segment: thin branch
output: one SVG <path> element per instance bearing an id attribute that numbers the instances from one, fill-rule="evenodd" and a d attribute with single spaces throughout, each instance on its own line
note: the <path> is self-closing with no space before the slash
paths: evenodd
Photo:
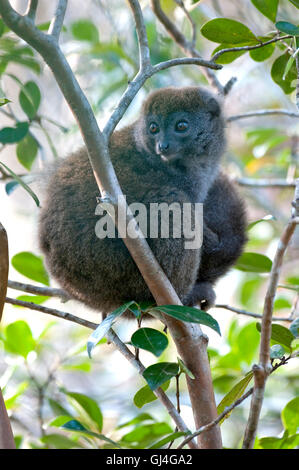
<path id="1" fill-rule="evenodd" d="M 8 287 L 11 289 L 18 290 L 24 292 L 33 294 L 38 295 L 50 297 L 56 297 L 60 298 L 65 301 L 70 299 L 69 295 L 64 291 L 61 289 L 47 287 L 33 286 L 35 285 L 26 284 L 8 280 Z"/>
<path id="2" fill-rule="evenodd" d="M 188 56 L 201 58 L 200 54 L 195 48 L 192 42 L 188 41 L 187 39 L 165 13 L 161 6 L 160 0 L 150 0 L 152 10 L 156 16 L 163 25 L 169 34 L 184 52 Z M 206 77 L 211 85 L 222 95 L 225 95 L 226 87 L 221 84 L 213 71 L 208 68 L 203 68 L 202 72 Z M 227 88 L 230 90 L 231 86 Z"/>
<path id="3" fill-rule="evenodd" d="M 263 188 L 261 187 L 284 188 L 292 188 L 296 186 L 296 184 L 295 180 L 289 181 L 282 179 L 257 179 L 247 178 L 243 177 L 245 178 L 236 178 L 235 180 L 237 184 L 241 186 L 256 187 Z"/>
<path id="4" fill-rule="evenodd" d="M 225 53 L 230 52 L 247 51 L 254 50 L 259 48 L 264 47 L 270 44 L 287 39 L 292 38 L 292 36 L 290 35 L 284 35 L 286 36 L 277 37 L 265 42 L 262 42 L 256 45 L 248 46 L 242 46 L 238 47 L 226 48 L 222 49 L 213 55 L 211 59 L 212 61 L 216 61 L 219 57 Z"/>
<path id="5" fill-rule="evenodd" d="M 196 431 L 185 438 L 183 442 L 179 445 L 177 449 L 182 449 L 190 441 L 188 440 L 194 438 L 212 428 L 219 423 L 238 406 L 246 399 L 253 394 L 254 387 L 252 387 L 238 399 L 224 410 L 216 419 L 207 425 L 202 427 Z M 287 364 L 290 359 L 298 357 L 298 350 L 296 352 L 287 357 L 283 356 L 279 362 L 272 367 L 270 374 L 274 372 L 279 368 Z"/>
<path id="6" fill-rule="evenodd" d="M 219 308 L 228 310 L 238 314 L 248 316 L 259 319 L 262 319 L 263 315 L 251 312 L 224 304 L 217 304 L 212 308 Z M 272 321 L 281 321 L 292 322 L 294 318 L 290 317 L 272 317 Z"/>
<path id="7" fill-rule="evenodd" d="M 38 5 L 38 0 L 29 0 L 28 7 L 26 13 L 24 14 L 34 22 L 35 21 L 36 13 Z"/>
<path id="8" fill-rule="evenodd" d="M 156 73 L 174 66 L 186 65 L 188 64 L 201 66 L 216 70 L 221 70 L 222 66 L 211 61 L 206 60 L 199 57 L 196 57 L 192 58 L 183 58 L 171 59 L 153 66 L 153 73 Z"/>
<path id="9" fill-rule="evenodd" d="M 1 321 L 5 300 L 7 289 L 8 277 L 9 265 L 8 242 L 6 231 L 0 222 L 0 321 Z"/>
<path id="10" fill-rule="evenodd" d="M 296 182 L 295 196 L 293 204 L 292 216 L 284 230 L 281 236 L 272 265 L 267 292 L 265 298 L 263 316 L 261 328 L 261 336 L 259 360 L 259 364 L 253 367 L 254 377 L 255 384 L 248 421 L 245 432 L 243 448 L 252 448 L 254 443 L 263 401 L 265 386 L 268 375 L 271 370 L 270 357 L 270 344 L 272 325 L 272 318 L 274 302 L 284 255 L 294 232 L 296 227 L 296 220 L 299 216 L 299 178 Z"/>
<path id="11" fill-rule="evenodd" d="M 230 116 L 226 119 L 228 122 L 232 122 L 237 120 L 249 118 L 254 117 L 261 117 L 271 115 L 283 115 L 289 117 L 295 118 L 299 118 L 299 113 L 293 112 L 287 110 L 281 109 L 267 109 L 265 110 L 260 110 L 252 111 L 237 115 Z"/>
<path id="12" fill-rule="evenodd" d="M 138 0 L 128 0 L 134 17 L 136 28 L 138 38 L 139 52 L 140 70 L 146 70 L 147 67 L 150 66 L 150 54 L 147 36 L 146 29 L 141 8 Z"/>
<path id="13" fill-rule="evenodd" d="M 37 311 L 54 316 L 58 318 L 62 318 L 81 325 L 88 328 L 94 329 L 99 325 L 89 321 L 75 316 L 72 314 L 55 309 L 47 307 L 37 304 L 31 302 L 23 301 L 6 297 L 5 302 L 9 304 L 30 309 L 36 311 Z"/>
<path id="14" fill-rule="evenodd" d="M 295 61 L 296 60 L 297 77 L 296 86 L 296 105 L 299 112 L 299 54 L 297 53 L 296 57 Z M 297 42 L 297 38 L 295 38 L 296 44 Z"/>
<path id="15" fill-rule="evenodd" d="M 239 405 L 247 398 L 253 393 L 253 387 L 250 389 L 230 406 L 225 408 L 225 410 L 214 420 L 208 424 L 204 426 L 203 426 L 193 433 L 185 438 L 182 442 L 177 448 L 178 449 L 182 449 L 187 443 L 188 445 L 189 440 L 198 436 L 205 432 L 209 431 L 210 430 L 215 426 L 219 424 L 231 411 Z"/>
<path id="16" fill-rule="evenodd" d="M 55 13 L 55 14 L 51 22 L 49 27 L 48 34 L 52 36 L 58 42 L 59 38 L 63 25 L 66 10 L 67 6 L 67 0 L 59 0 L 58 3 Z"/>
<path id="17" fill-rule="evenodd" d="M 182 9 L 188 20 L 191 26 L 192 32 L 192 41 L 191 43 L 194 48 L 196 46 L 197 32 L 196 24 L 193 19 L 186 7 L 183 0 L 174 0 L 177 5 Z"/>

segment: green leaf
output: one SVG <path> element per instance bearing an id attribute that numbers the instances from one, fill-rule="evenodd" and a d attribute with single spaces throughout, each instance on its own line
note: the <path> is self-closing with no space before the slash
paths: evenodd
<path id="1" fill-rule="evenodd" d="M 71 415 L 69 411 L 65 408 L 57 401 L 51 398 L 48 398 L 48 401 L 51 408 L 54 414 L 59 415 L 64 415 L 69 417 L 69 419 L 71 419 Z"/>
<path id="2" fill-rule="evenodd" d="M 9 102 L 11 102 L 9 99 L 5 98 L 0 98 L 0 107 L 8 103 Z"/>
<path id="3" fill-rule="evenodd" d="M 77 442 L 76 442 L 61 434 L 47 434 L 40 439 L 43 443 L 51 446 L 57 449 L 63 449 L 80 448 L 84 448 Z"/>
<path id="4" fill-rule="evenodd" d="M 159 311 L 164 313 L 170 316 L 185 322 L 198 323 L 210 327 L 220 335 L 221 335 L 219 325 L 217 321 L 209 314 L 206 312 L 193 307 L 184 306 L 178 305 L 161 305 L 150 310 L 153 311 Z"/>
<path id="5" fill-rule="evenodd" d="M 135 395 L 133 400 L 136 407 L 141 408 L 146 404 L 154 401 L 157 400 L 157 397 L 153 392 L 148 385 L 146 385 L 137 391 Z M 165 391 L 169 388 L 170 381 L 168 381 L 161 386 L 162 390 Z"/>
<path id="6" fill-rule="evenodd" d="M 220 414 L 228 407 L 238 399 L 242 396 L 251 380 L 253 376 L 253 372 L 249 372 L 246 376 L 233 387 L 225 396 L 221 401 L 217 407 L 217 411 L 218 415 Z M 226 419 L 228 418 L 231 413 L 229 413 L 222 419 L 221 423 Z"/>
<path id="7" fill-rule="evenodd" d="M 90 336 L 87 343 L 87 351 L 90 358 L 91 358 L 91 353 L 94 348 L 99 342 L 107 333 L 119 316 L 120 317 L 131 305 L 136 304 L 134 301 L 131 301 L 119 307 L 106 317 L 96 329 Z"/>
<path id="8" fill-rule="evenodd" d="M 144 443 L 146 445 L 149 441 L 153 441 L 157 437 L 162 436 L 173 431 L 168 424 L 163 422 L 155 423 L 136 427 L 136 428 L 122 437 L 122 443 L 139 443 L 140 448 Z"/>
<path id="9" fill-rule="evenodd" d="M 26 302 L 30 302 L 39 305 L 51 298 L 46 296 L 32 295 L 22 295 L 17 297 L 17 300 L 25 301 Z"/>
<path id="10" fill-rule="evenodd" d="M 291 23 L 284 21 L 280 21 L 275 24 L 275 25 L 278 30 L 287 34 L 294 36 L 298 36 L 299 34 L 299 27 Z"/>
<path id="11" fill-rule="evenodd" d="M 272 324 L 271 339 L 289 349 L 291 348 L 291 344 L 294 339 L 294 335 L 292 334 L 290 330 L 281 325 L 277 324 Z M 261 332 L 261 324 L 257 323 L 256 326 L 259 332 Z"/>
<path id="12" fill-rule="evenodd" d="M 275 312 L 276 310 L 287 309 L 285 308 L 290 309 L 292 306 L 291 302 L 287 299 L 283 297 L 279 297 L 275 299 L 274 304 L 274 308 Z"/>
<path id="13" fill-rule="evenodd" d="M 299 9 L 299 0 L 288 0 L 295 6 Z"/>
<path id="14" fill-rule="evenodd" d="M 183 373 L 184 373 L 190 377 L 191 379 L 195 379 L 195 377 L 193 373 L 189 370 L 182 360 L 178 357 L 178 363 L 180 367 L 180 371 Z"/>
<path id="15" fill-rule="evenodd" d="M 24 381 L 19 384 L 15 393 L 11 396 L 7 397 L 5 395 L 5 405 L 7 410 L 14 408 L 17 406 L 17 401 L 18 399 L 24 392 L 28 387 L 29 383 Z"/>
<path id="16" fill-rule="evenodd" d="M 265 221 L 276 220 L 276 218 L 272 215 L 269 214 L 262 218 L 252 222 L 248 225 L 247 230 L 247 231 L 251 230 L 254 226 L 260 223 Z"/>
<path id="17" fill-rule="evenodd" d="M 155 390 L 164 383 L 179 373 L 179 365 L 176 363 L 164 362 L 154 364 L 146 368 L 142 375 L 146 380 L 151 390 Z"/>
<path id="18" fill-rule="evenodd" d="M 273 345 L 270 350 L 270 358 L 273 359 L 281 359 L 284 355 L 286 351 L 285 351 L 284 347 L 278 344 L 274 345 Z"/>
<path id="19" fill-rule="evenodd" d="M 68 422 L 72 420 L 72 416 L 68 415 L 61 415 L 55 418 L 50 422 L 48 426 L 55 427 L 61 427 Z"/>
<path id="20" fill-rule="evenodd" d="M 131 338 L 131 342 L 134 347 L 144 349 L 152 353 L 156 356 L 159 357 L 168 346 L 168 340 L 167 336 L 163 333 L 154 329 L 150 328 L 141 328 L 134 333 Z"/>
<path id="21" fill-rule="evenodd" d="M 278 57 L 274 62 L 272 66 L 271 73 L 272 78 L 275 83 L 281 87 L 285 94 L 289 94 L 294 91 L 296 87 L 291 84 L 297 77 L 297 73 L 296 68 L 294 62 L 292 65 L 288 73 L 284 76 L 284 72 L 286 68 L 290 56 L 288 53 L 284 53 L 284 54 Z"/>
<path id="22" fill-rule="evenodd" d="M 299 426 L 299 397 L 296 397 L 287 403 L 287 404 L 282 411 L 281 416 L 284 427 L 289 431 L 289 434 L 294 434 L 296 433 Z"/>
<path id="23" fill-rule="evenodd" d="M 121 429 L 125 427 L 131 426 L 137 424 L 141 422 L 148 421 L 155 421 L 155 420 L 150 414 L 146 413 L 141 413 L 134 418 L 118 426 L 117 425 L 117 429 Z"/>
<path id="24" fill-rule="evenodd" d="M 21 89 L 19 95 L 19 102 L 21 107 L 27 116 L 31 119 L 35 117 L 39 107 L 41 99 L 41 94 L 38 85 L 32 81 L 28 81 Z"/>
<path id="25" fill-rule="evenodd" d="M 35 193 L 34 193 L 26 183 L 25 178 L 27 177 L 21 178 L 17 175 L 9 168 L 2 162 L 0 162 L 0 165 L 16 180 L 8 184 L 7 184 L 5 188 L 8 195 L 15 189 L 16 185 L 17 184 L 21 186 L 32 197 L 38 207 L 40 206 L 40 203 L 38 198 Z M 27 175 L 30 176 L 32 175 Z"/>
<path id="26" fill-rule="evenodd" d="M 49 277 L 45 268 L 43 262 L 42 258 L 30 252 L 20 252 L 13 257 L 11 261 L 13 267 L 21 274 L 25 276 L 30 279 L 43 284 L 49 286 Z"/>
<path id="27" fill-rule="evenodd" d="M 264 273 L 270 272 L 272 267 L 272 261 L 266 256 L 258 253 L 244 252 L 239 258 L 237 262 L 234 267 L 239 270 L 247 272 Z"/>
<path id="28" fill-rule="evenodd" d="M 191 433 L 189 432 L 184 432 L 180 431 L 178 432 L 174 432 L 165 437 L 151 445 L 148 449 L 160 449 L 168 443 L 173 441 L 180 437 L 185 436 L 186 436 Z"/>
<path id="29" fill-rule="evenodd" d="M 83 394 L 72 392 L 66 392 L 68 397 L 70 397 L 78 403 L 86 413 L 89 417 L 96 425 L 98 429 L 101 433 L 102 430 L 103 424 L 103 416 L 101 411 L 96 401 L 89 397 Z"/>
<path id="30" fill-rule="evenodd" d="M 291 332 L 294 336 L 296 338 L 298 338 L 299 336 L 299 317 L 297 318 L 291 323 L 290 328 L 289 328 Z"/>
<path id="31" fill-rule="evenodd" d="M 266 437 L 259 439 L 258 444 L 260 448 L 265 449 L 280 449 L 283 439 L 275 437 Z"/>
<path id="32" fill-rule="evenodd" d="M 202 26 L 201 31 L 203 36 L 211 41 L 220 43 L 238 45 L 241 43 L 252 44 L 257 44 L 258 42 L 256 37 L 248 27 L 238 21 L 226 18 L 217 18 L 209 21 Z"/>
<path id="33" fill-rule="evenodd" d="M 270 57 L 271 57 L 275 49 L 275 44 L 268 44 L 268 45 L 249 51 L 250 57 L 255 61 L 260 62 L 264 61 Z"/>
<path id="34" fill-rule="evenodd" d="M 98 43 L 99 41 L 99 37 L 98 30 L 94 24 L 89 20 L 85 19 L 82 19 L 72 23 L 71 27 L 71 31 L 75 39 L 83 41 L 88 41 L 92 43 Z"/>
<path id="35" fill-rule="evenodd" d="M 219 56 L 215 61 L 217 63 L 223 65 L 229 64 L 231 63 L 238 58 L 243 55 L 248 51 L 244 50 L 242 51 L 228 51 Z M 236 44 L 221 44 L 212 52 L 212 56 L 218 52 L 224 49 L 231 49 L 236 46 L 234 45 Z M 243 46 L 248 44 L 238 44 L 238 46 Z"/>
<path id="36" fill-rule="evenodd" d="M 112 445 L 117 447 L 120 448 L 120 446 L 115 442 L 105 436 L 106 435 L 96 433 L 89 430 L 84 426 L 77 420 L 71 420 L 62 425 L 62 428 L 67 429 L 65 430 L 81 433 L 88 436 L 96 438 L 103 441 L 107 442 Z"/>
<path id="37" fill-rule="evenodd" d="M 29 127 L 29 123 L 27 122 L 18 122 L 15 127 L 6 127 L 1 129 L 0 132 L 0 142 L 3 144 L 11 144 L 16 143 L 20 141 L 25 137 L 28 132 Z"/>
<path id="38" fill-rule="evenodd" d="M 32 165 L 34 162 L 36 158 L 38 151 L 38 144 L 36 140 L 31 134 L 27 134 L 24 139 L 23 139 L 18 143 L 16 151 L 18 160 L 27 170 L 31 170 Z"/>
<path id="39" fill-rule="evenodd" d="M 5 348 L 11 353 L 20 355 L 26 358 L 31 351 L 35 350 L 36 344 L 29 326 L 25 321 L 20 320 L 15 322 L 8 325 L 5 330 Z"/>
<path id="40" fill-rule="evenodd" d="M 253 4 L 263 15 L 267 17 L 270 21 L 275 22 L 277 13 L 278 5 L 278 0 L 251 0 Z"/>

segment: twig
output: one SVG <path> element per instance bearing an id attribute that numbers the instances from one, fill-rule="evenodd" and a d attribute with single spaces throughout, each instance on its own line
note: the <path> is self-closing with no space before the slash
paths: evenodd
<path id="1" fill-rule="evenodd" d="M 214 426 L 221 422 L 227 415 L 231 413 L 231 411 L 241 404 L 246 399 L 253 394 L 254 387 L 252 387 L 238 399 L 224 410 L 216 419 L 207 425 L 202 427 L 184 439 L 184 441 L 179 445 L 177 449 L 181 449 L 188 443 L 189 439 L 195 438 L 198 435 L 210 429 Z M 298 350 L 296 352 L 287 357 L 282 357 L 280 361 L 271 368 L 270 375 L 274 372 L 280 367 L 287 364 L 290 359 L 298 357 Z"/>
<path id="2" fill-rule="evenodd" d="M 6 231 L 0 222 L 0 322 L 2 318 L 3 308 L 5 303 L 5 299 L 7 290 L 8 277 L 9 265 L 8 242 Z"/>
<path id="3" fill-rule="evenodd" d="M 187 443 L 188 445 L 189 440 L 198 436 L 205 432 L 209 431 L 210 430 L 215 426 L 219 424 L 222 420 L 228 414 L 235 408 L 239 405 L 247 398 L 252 394 L 253 390 L 253 388 L 251 388 L 243 395 L 231 405 L 228 407 L 226 407 L 224 411 L 214 420 L 208 424 L 204 426 L 203 426 L 193 433 L 184 439 L 181 444 L 176 448 L 178 449 L 182 449 Z"/>
<path id="4" fill-rule="evenodd" d="M 267 378 L 271 370 L 270 355 L 270 346 L 272 318 L 274 300 L 276 293 L 284 255 L 294 232 L 296 227 L 296 218 L 299 217 L 299 178 L 296 182 L 295 196 L 293 204 L 292 216 L 283 232 L 281 236 L 273 262 L 269 280 L 269 283 L 265 299 L 262 323 L 261 328 L 261 336 L 259 360 L 259 364 L 253 366 L 254 378 L 254 389 L 248 421 L 245 432 L 243 448 L 252 448 L 254 443 L 258 425 L 264 395 L 264 391 Z"/>
<path id="5" fill-rule="evenodd" d="M 232 122 L 237 120 L 249 118 L 254 117 L 261 117 L 271 115 L 284 115 L 288 117 L 297 118 L 299 118 L 299 113 L 293 112 L 287 110 L 281 109 L 267 109 L 265 110 L 260 110 L 252 111 L 236 115 L 230 116 L 226 119 L 228 122 Z"/>
<path id="6" fill-rule="evenodd" d="M 296 105 L 299 112 L 299 56 L 297 53 L 296 58 L 296 65 L 297 73 L 296 90 Z M 298 42 L 298 38 L 296 38 L 296 43 Z M 298 44 L 297 45 L 298 47 Z"/>
<path id="7" fill-rule="evenodd" d="M 58 297 L 62 299 L 63 300 L 69 300 L 70 298 L 68 294 L 64 291 L 61 289 L 47 287 L 33 286 L 35 285 L 26 284 L 8 280 L 8 287 L 11 289 L 17 290 L 32 294 L 50 297 Z"/>
<path id="8" fill-rule="evenodd" d="M 247 178 L 243 177 L 245 178 L 237 178 L 235 179 L 236 183 L 240 185 L 240 186 L 257 187 L 262 188 L 260 187 L 285 188 L 292 188 L 296 186 L 296 184 L 295 180 L 287 181 L 283 179 L 257 179 Z"/>
<path id="9" fill-rule="evenodd" d="M 34 22 L 35 21 L 36 13 L 38 5 L 38 0 L 29 0 L 28 7 L 26 13 L 24 14 Z"/>
<path id="10" fill-rule="evenodd" d="M 65 319 L 70 321 L 81 325 L 88 328 L 94 329 L 99 325 L 89 321 L 75 316 L 72 314 L 55 309 L 47 307 L 37 304 L 31 302 L 23 301 L 6 297 L 5 302 L 9 304 L 18 306 L 22 307 L 41 312 L 47 314 L 52 315 L 56 317 Z"/>
<path id="11" fill-rule="evenodd" d="M 192 31 L 192 41 L 191 43 L 194 48 L 196 45 L 196 40 L 197 34 L 196 25 L 192 17 L 186 7 L 183 0 L 174 0 L 177 5 L 182 9 L 190 23 Z"/>
<path id="12" fill-rule="evenodd" d="M 256 45 L 248 46 L 239 46 L 230 48 L 226 48 L 222 49 L 213 55 L 211 59 L 212 61 L 216 61 L 219 57 L 225 53 L 230 52 L 247 51 L 254 50 L 259 48 L 264 47 L 272 43 L 276 43 L 276 42 L 291 38 L 293 37 L 291 35 L 287 35 L 285 36 L 277 37 L 265 42 L 262 42 Z"/>
<path id="13" fill-rule="evenodd" d="M 149 65 L 150 67 L 150 54 L 145 24 L 143 18 L 142 11 L 138 0 L 128 0 L 135 20 L 136 29 L 138 38 L 139 51 L 140 69 L 145 71 Z"/>
<path id="14" fill-rule="evenodd" d="M 219 308 L 228 310 L 238 314 L 244 315 L 259 319 L 262 319 L 262 315 L 251 312 L 241 309 L 224 304 L 217 304 L 213 307 L 215 308 Z M 288 317 L 272 317 L 272 321 L 281 321 L 292 322 L 294 318 Z"/>
<path id="15" fill-rule="evenodd" d="M 165 13 L 161 6 L 160 0 L 150 0 L 151 6 L 154 13 L 159 20 L 163 25 L 169 34 L 184 52 L 188 56 L 201 58 L 201 56 L 194 46 L 192 42 L 188 41 L 187 39 Z M 203 68 L 202 72 L 206 77 L 211 85 L 222 95 L 225 95 L 226 91 L 226 86 L 222 86 L 220 82 L 213 71 L 208 68 Z M 227 88 L 230 90 L 231 86 Z"/>
<path id="16" fill-rule="evenodd" d="M 63 23 L 67 6 L 67 0 L 59 0 L 58 3 L 55 13 L 55 14 L 51 22 L 49 27 L 48 34 L 52 36 L 58 42 L 59 38 L 63 25 Z"/>

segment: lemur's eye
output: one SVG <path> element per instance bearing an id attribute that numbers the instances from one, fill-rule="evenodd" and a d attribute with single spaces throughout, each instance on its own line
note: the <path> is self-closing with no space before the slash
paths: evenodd
<path id="1" fill-rule="evenodd" d="M 179 132 L 185 132 L 188 128 L 189 126 L 187 122 L 185 121 L 181 121 L 177 122 L 175 126 L 175 130 Z"/>
<path id="2" fill-rule="evenodd" d="M 154 122 L 152 122 L 149 127 L 149 129 L 150 133 L 155 134 L 157 134 L 160 130 L 158 124 L 157 124 Z"/>

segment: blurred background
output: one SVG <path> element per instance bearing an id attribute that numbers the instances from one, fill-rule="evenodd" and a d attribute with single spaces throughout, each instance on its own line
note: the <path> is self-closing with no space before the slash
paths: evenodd
<path id="1" fill-rule="evenodd" d="M 92 360 L 88 358 L 85 345 L 90 333 L 88 329 L 47 315 L 6 304 L 0 341 L 0 378 L 18 445 L 22 447 L 94 447 L 98 443 L 48 425 L 59 415 L 71 415 L 82 421 L 92 419 L 74 392 L 85 395 L 97 404 L 104 418 L 104 434 L 114 440 L 121 439 L 130 447 L 142 448 L 174 428 L 161 405 L 156 401 L 138 408 L 133 400 L 136 392 L 146 384 L 112 345 L 102 344 L 95 349 Z M 295 188 L 290 184 L 298 174 L 299 146 L 299 119 L 280 115 L 236 119 L 227 123 L 227 150 L 223 160 L 224 171 L 236 181 L 247 205 L 249 222 L 260 221 L 248 230 L 249 239 L 245 252 L 261 254 L 272 260 L 283 228 L 291 213 L 291 205 Z M 73 117 L 50 71 L 40 58 L 12 33 L 4 28 L 0 40 L 0 94 L 11 102 L 0 108 L 0 128 L 15 126 L 17 122 L 30 121 L 30 136 L 24 140 L 1 145 L 0 161 L 26 182 L 42 201 L 42 187 L 31 182 L 31 176 L 45 168 L 49 161 L 64 157 L 82 145 L 82 138 Z M 61 37 L 61 47 L 93 108 L 100 126 L 104 125 L 138 68 L 138 48 L 132 15 L 127 3 L 122 0 L 88 0 L 81 2 L 70 0 Z M 216 73 L 222 85 L 232 77 L 238 78 L 223 105 L 227 117 L 255 110 L 281 108 L 296 113 L 294 82 L 289 73 L 284 81 L 278 79 L 273 71 L 274 63 L 290 46 L 290 42 L 269 47 L 265 54 L 244 53 L 238 57 L 226 57 L 224 68 Z M 203 326 L 209 337 L 209 348 L 217 404 L 250 369 L 257 360 L 260 335 L 256 326 L 260 320 L 221 308 L 213 308 L 210 312 L 220 324 L 222 337 Z M 5 167 L 0 167 L 0 220 L 8 234 L 11 263 L 9 278 L 14 281 L 56 287 L 54 280 L 41 282 L 32 276 L 29 264 L 27 271 L 19 267 L 23 252 L 33 254 L 29 263 L 39 263 L 41 255 L 37 240 L 37 223 L 39 209 L 31 197 Z M 265 37 L 275 29 L 273 22 L 259 11 L 250 0 L 223 2 L 216 0 L 203 0 L 199 2 L 185 2 L 196 26 L 197 34 L 196 47 L 207 60 L 218 45 L 199 34 L 201 26 L 214 18 L 230 18 L 245 24 L 256 36 Z M 261 315 L 270 267 L 265 258 L 261 266 L 240 266 L 231 270 L 216 286 L 217 302 Z M 258 437 L 282 436 L 284 429 L 281 412 L 290 400 L 299 395 L 298 359 L 294 359 L 274 373 L 268 382 Z M 285 259 L 277 296 L 275 302 L 275 317 L 294 318 L 299 315 L 298 296 L 299 274 L 299 233 L 297 229 Z M 164 86 L 208 85 L 199 67 L 189 65 L 170 69 L 153 76 L 138 94 L 119 125 L 123 126 L 136 118 L 142 101 L 149 91 Z M 146 0 L 142 3 L 153 64 L 184 55 L 154 16 Z M 250 403 L 248 399 L 222 424 L 224 447 L 239 448 L 244 431 Z M 56 299 L 28 299 L 38 303 L 71 313 L 97 323 L 101 320 L 99 314 L 74 301 L 63 303 Z M 172 0 L 166 0 L 161 4 L 180 30 L 190 38 L 192 33 L 190 24 L 183 10 Z M 280 0 L 276 19 L 293 22 L 299 10 L 289 0 Z M 54 11 L 55 2 L 39 1 L 37 23 L 44 30 Z M 186 392 L 185 379 L 181 377 L 181 414 L 192 429 L 192 413 Z M 261 188 L 244 184 L 244 177 L 254 181 L 274 178 L 286 182 L 285 186 Z M 136 324 L 120 320 L 114 327 L 123 341 L 129 341 Z M 24 96 L 24 87 L 32 94 L 34 111 L 32 120 Z M 158 360 L 176 361 L 175 349 L 171 345 Z M 142 413 L 152 416 L 122 428 L 116 427 Z M 18 12 L 25 13 L 27 0 L 11 2 Z M 141 360 L 147 366 L 156 360 L 150 353 L 141 352 Z M 149 433 L 146 439 L 139 434 L 129 435 L 142 425 Z M 20 293 L 9 289 L 8 296 L 29 300 Z M 169 396 L 175 401 L 175 381 L 169 385 Z M 166 425 L 159 430 L 149 426 L 147 422 Z M 289 329 L 290 322 L 286 321 L 280 324 Z M 161 330 L 160 324 L 150 324 Z"/>

